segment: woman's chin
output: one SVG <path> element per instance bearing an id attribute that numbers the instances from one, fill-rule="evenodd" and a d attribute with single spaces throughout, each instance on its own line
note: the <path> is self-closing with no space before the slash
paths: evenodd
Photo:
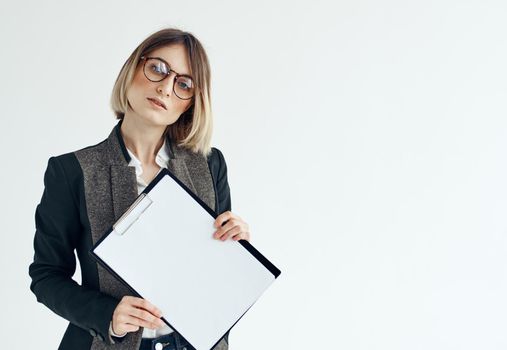
<path id="1" fill-rule="evenodd" d="M 170 125 L 177 121 L 178 117 L 174 117 L 166 115 L 152 111 L 148 112 L 150 113 L 146 113 L 143 117 L 147 124 L 150 124 L 154 126 L 164 126 Z"/>

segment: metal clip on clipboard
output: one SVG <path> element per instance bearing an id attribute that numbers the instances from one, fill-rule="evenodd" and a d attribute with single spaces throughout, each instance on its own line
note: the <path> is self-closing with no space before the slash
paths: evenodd
<path id="1" fill-rule="evenodd" d="M 153 202 L 146 193 L 142 193 L 136 200 L 127 210 L 117 221 L 113 226 L 114 232 L 119 235 L 123 235 L 130 227 Z"/>

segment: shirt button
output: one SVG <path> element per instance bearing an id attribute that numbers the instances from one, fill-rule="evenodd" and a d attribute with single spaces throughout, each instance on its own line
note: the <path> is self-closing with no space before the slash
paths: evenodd
<path id="1" fill-rule="evenodd" d="M 95 330 L 94 329 L 90 329 L 89 332 L 94 338 L 97 334 Z"/>
<path id="2" fill-rule="evenodd" d="M 171 344 L 169 342 L 165 343 L 163 343 L 157 342 L 155 345 L 155 350 L 161 350 L 166 346 Z"/>

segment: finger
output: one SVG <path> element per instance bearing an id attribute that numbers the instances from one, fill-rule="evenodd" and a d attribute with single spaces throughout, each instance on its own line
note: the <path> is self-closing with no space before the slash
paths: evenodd
<path id="1" fill-rule="evenodd" d="M 118 314 L 114 321 L 112 325 L 112 329 L 115 334 L 123 334 L 126 332 L 136 331 L 139 327 L 135 325 L 129 324 L 128 321 L 130 316 L 126 314 L 122 313 Z"/>
<path id="2" fill-rule="evenodd" d="M 134 297 L 130 300 L 130 305 L 136 306 L 136 307 L 144 309 L 148 311 L 157 317 L 162 317 L 162 314 L 160 310 L 148 301 L 145 299 Z"/>
<path id="3" fill-rule="evenodd" d="M 242 227 L 238 225 L 227 231 L 220 239 L 223 241 L 224 241 L 230 237 L 231 237 L 234 235 L 240 234 L 242 231 Z"/>
<path id="4" fill-rule="evenodd" d="M 134 332 L 138 331 L 140 327 L 135 325 L 123 323 L 118 325 L 118 331 L 114 330 L 115 334 L 123 334 L 126 332 Z"/>
<path id="5" fill-rule="evenodd" d="M 250 241 L 250 233 L 248 232 L 241 232 L 240 234 L 234 235 L 232 237 L 233 240 L 238 241 L 241 239 L 248 241 Z"/>
<path id="6" fill-rule="evenodd" d="M 156 324 L 149 322 L 143 319 L 132 316 L 127 316 L 126 321 L 127 324 L 133 325 L 141 327 L 153 329 L 157 329 L 161 327 L 160 326 Z"/>
<path id="7" fill-rule="evenodd" d="M 145 319 L 136 317 L 137 316 L 129 315 L 125 315 L 124 320 L 122 323 L 127 324 L 131 324 L 136 326 L 145 327 L 152 329 L 157 329 L 161 327 L 164 324 L 160 319 L 159 322 L 151 322 Z"/>
<path id="8" fill-rule="evenodd" d="M 234 219 L 229 219 L 223 226 L 219 228 L 215 231 L 214 236 L 215 238 L 220 239 L 227 231 L 231 229 L 235 226 L 238 225 L 237 221 Z"/>
<path id="9" fill-rule="evenodd" d="M 124 329 L 123 333 L 126 332 L 134 332 L 138 331 L 140 327 L 135 325 L 127 324 L 124 325 Z"/>
<path id="10" fill-rule="evenodd" d="M 228 211 L 225 212 L 221 214 L 215 219 L 214 226 L 218 228 L 222 226 L 224 222 L 225 222 L 233 217 L 233 216 L 232 212 Z"/>
<path id="11" fill-rule="evenodd" d="M 163 324 L 162 320 L 149 312 L 143 309 L 132 307 L 129 311 L 129 315 L 137 318 L 142 319 L 150 323 L 156 324 L 162 326 Z"/>
<path id="12" fill-rule="evenodd" d="M 245 239 L 246 235 L 246 234 L 241 232 L 241 233 L 234 235 L 232 235 L 231 239 L 235 241 L 239 241 L 241 239 Z"/>

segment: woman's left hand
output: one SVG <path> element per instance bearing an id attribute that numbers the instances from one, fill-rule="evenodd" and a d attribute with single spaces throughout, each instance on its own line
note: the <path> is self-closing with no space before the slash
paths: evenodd
<path id="1" fill-rule="evenodd" d="M 249 228 L 248 224 L 235 214 L 229 211 L 226 211 L 218 216 L 215 221 L 214 225 L 217 229 L 212 237 L 224 241 L 229 238 L 236 240 L 243 239 L 249 241 L 250 239 L 250 235 Z"/>

